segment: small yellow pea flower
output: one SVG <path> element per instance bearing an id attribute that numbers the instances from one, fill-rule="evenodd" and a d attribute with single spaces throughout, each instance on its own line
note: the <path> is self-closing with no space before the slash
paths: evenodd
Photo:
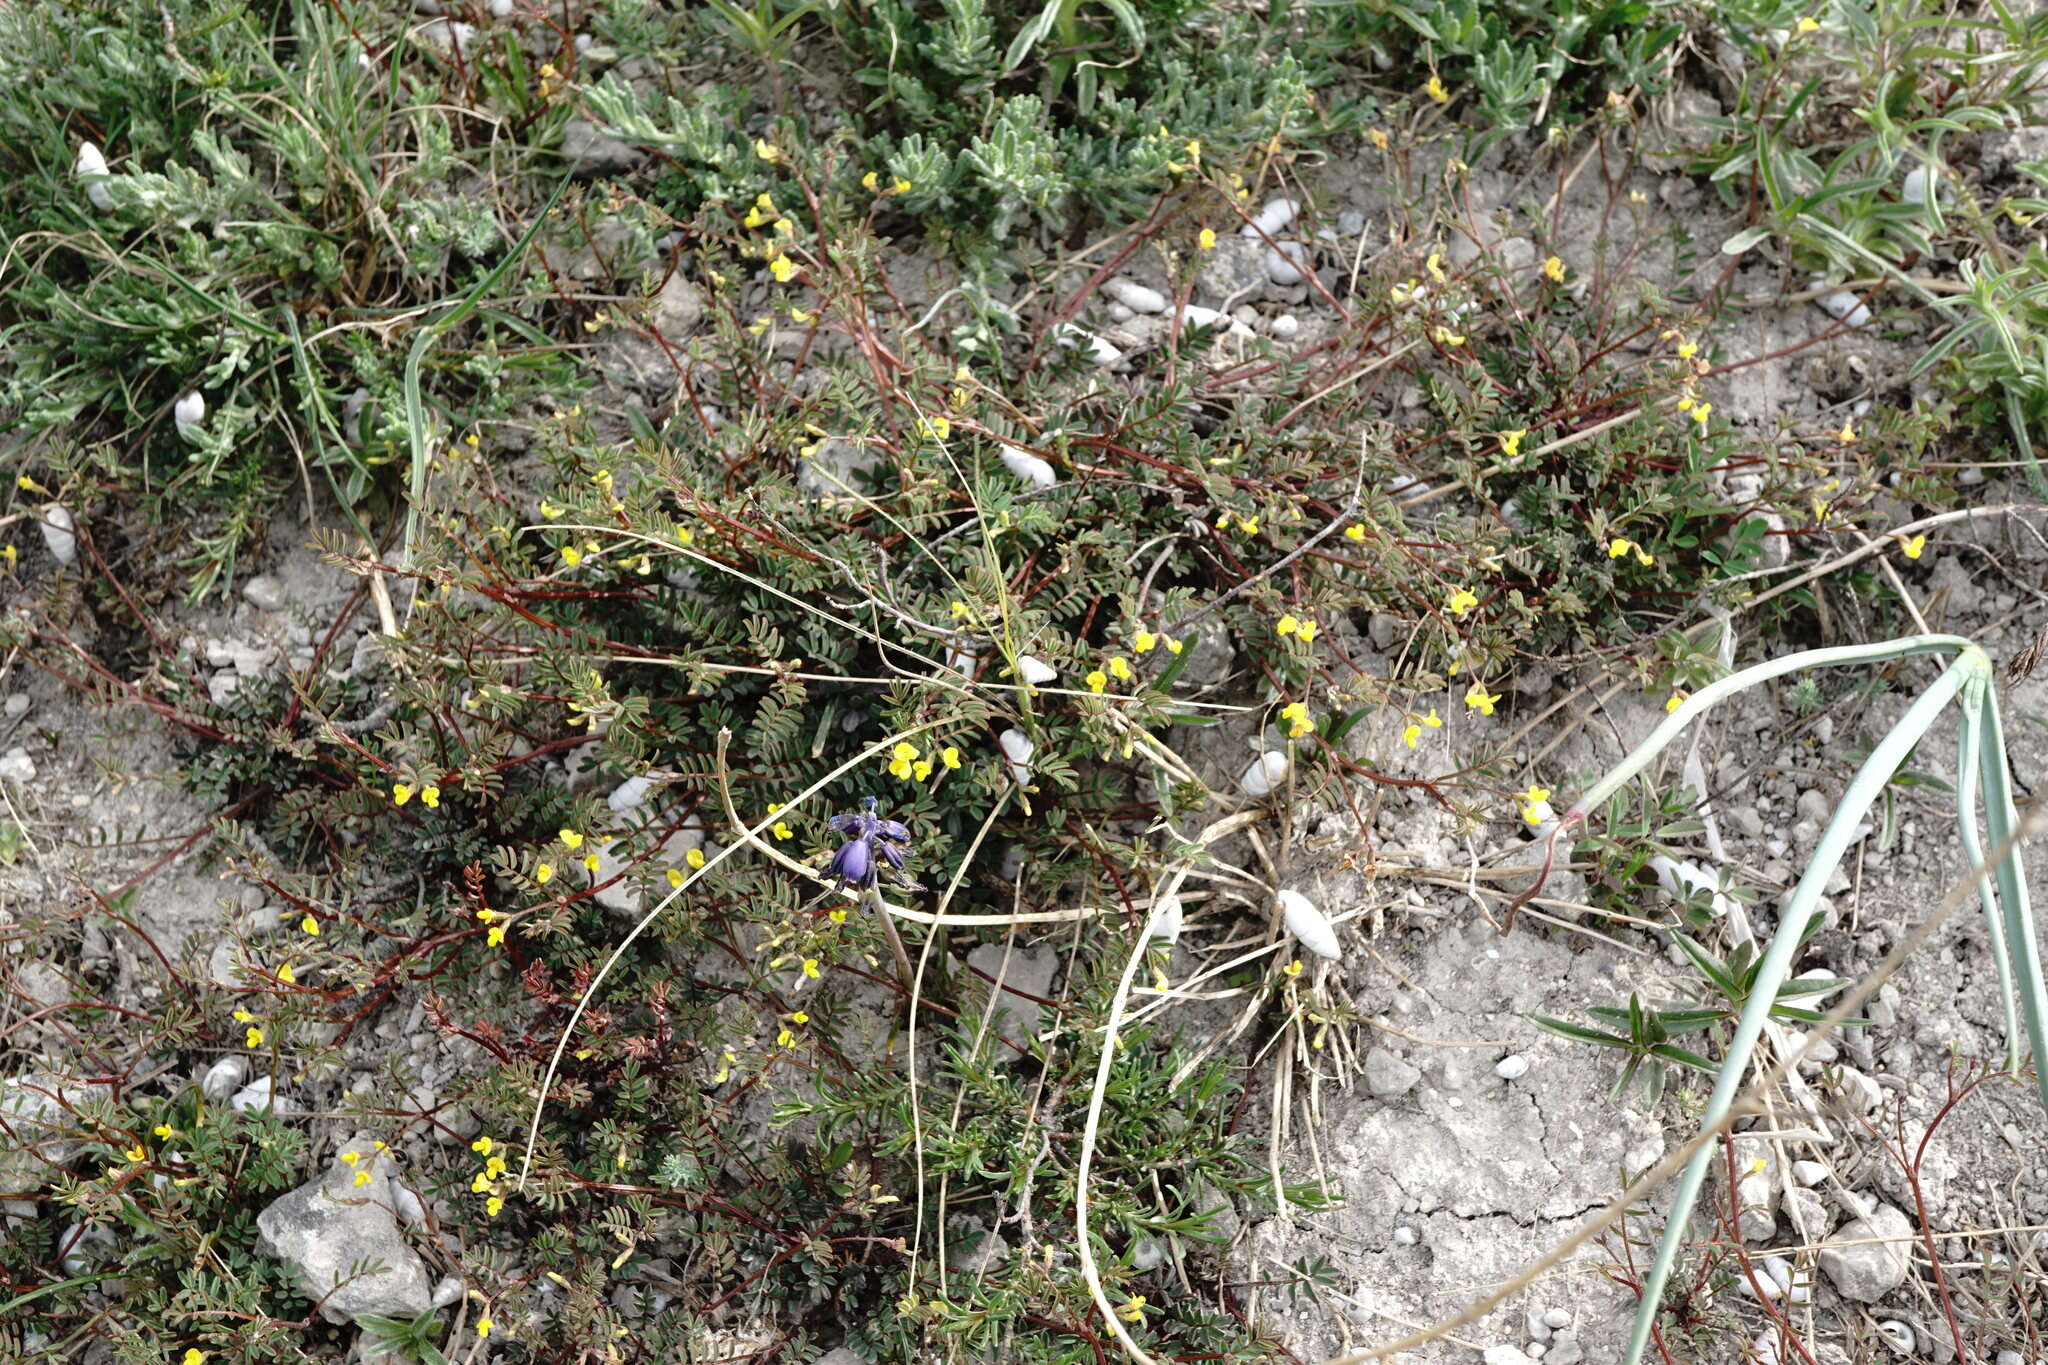
<path id="1" fill-rule="evenodd" d="M 692 869 L 701 869 L 705 864 L 705 856 L 701 848 L 691 848 L 686 852 L 685 860 Z"/>
<path id="2" fill-rule="evenodd" d="M 1667 714 L 1675 712 L 1685 702 L 1688 694 L 1681 690 L 1674 690 L 1665 703 Z"/>
<path id="3" fill-rule="evenodd" d="M 1431 100 L 1439 104 L 1447 104 L 1451 95 L 1437 74 L 1432 73 L 1424 88 L 1425 92 Z"/>
<path id="4" fill-rule="evenodd" d="M 958 748 L 954 746 L 948 746 L 941 751 L 940 758 L 946 768 L 953 769 L 958 769 L 962 766 Z"/>
<path id="5" fill-rule="evenodd" d="M 595 873 L 599 870 L 600 863 L 597 854 L 593 852 L 585 856 L 582 861 L 586 872 Z"/>
<path id="6" fill-rule="evenodd" d="M 554 877 L 555 869 L 551 863 L 543 861 L 538 864 L 535 870 L 535 879 L 538 884 L 544 885 Z"/>
<path id="7" fill-rule="evenodd" d="M 1926 534 L 1922 533 L 1905 540 L 1902 545 L 1902 552 L 1910 559 L 1916 560 L 1920 558 L 1925 548 L 1927 540 Z"/>
<path id="8" fill-rule="evenodd" d="M 160 1124 L 152 1131 L 161 1139 L 169 1140 L 174 1134 L 174 1130 L 169 1124 Z"/>
<path id="9" fill-rule="evenodd" d="M 1379 128 L 1374 128 L 1368 131 L 1368 139 L 1377 151 L 1386 151 L 1390 144 L 1389 136 L 1385 131 Z"/>
<path id="10" fill-rule="evenodd" d="M 1355 542 L 1362 542 L 1366 535 L 1366 528 L 1361 524 L 1353 524 L 1346 529 L 1344 533 L 1345 537 Z"/>
<path id="11" fill-rule="evenodd" d="M 1298 636 L 1302 643 L 1307 644 L 1312 643 L 1318 633 L 1319 627 L 1315 621 L 1311 620 L 1302 623 L 1298 632 Z"/>
<path id="12" fill-rule="evenodd" d="M 1509 458 L 1519 457 L 1521 441 L 1528 435 L 1528 429 L 1515 429 L 1500 433 L 1502 453 Z"/>
<path id="13" fill-rule="evenodd" d="M 1810 34 L 1819 30 L 1821 26 L 1818 21 L 1809 16 L 1801 16 L 1795 26 L 1796 32 L 1801 35 Z"/>
<path id="14" fill-rule="evenodd" d="M 580 847 L 584 842 L 584 836 L 574 829 L 565 827 L 558 831 L 558 837 L 563 844 L 572 851 Z"/>
<path id="15" fill-rule="evenodd" d="M 579 565 L 583 557 L 582 551 L 573 546 L 564 546 L 560 552 L 561 558 L 568 567 L 574 568 Z"/>
<path id="16" fill-rule="evenodd" d="M 300 929 L 307 935 L 317 937 L 321 933 L 319 921 L 312 914 L 308 914 L 301 920 Z"/>
<path id="17" fill-rule="evenodd" d="M 485 1136 L 481 1136 L 470 1144 L 470 1149 L 478 1154 L 488 1156 L 492 1151 L 495 1145 L 492 1138 Z"/>
<path id="18" fill-rule="evenodd" d="M 805 977 L 812 979 L 818 979 L 820 975 L 818 960 L 812 958 L 805 958 L 802 964 L 802 972 Z"/>
<path id="19" fill-rule="evenodd" d="M 276 974 L 278 980 L 286 984 L 296 984 L 296 976 L 293 964 L 287 962 L 277 967 Z"/>
<path id="20" fill-rule="evenodd" d="M 1437 326 L 1432 333 L 1433 339 L 1440 344 L 1450 347 L 1463 346 L 1468 338 L 1463 334 L 1455 333 L 1443 326 Z"/>
<path id="21" fill-rule="evenodd" d="M 1143 1296 L 1135 1296 L 1118 1310 L 1118 1316 L 1128 1323 L 1140 1323 L 1143 1319 L 1146 1300 Z"/>
<path id="22" fill-rule="evenodd" d="M 411 786 L 404 784 L 394 784 L 391 790 L 394 806 L 402 806 L 408 803 L 414 794 L 414 790 Z"/>
<path id="23" fill-rule="evenodd" d="M 487 946 L 492 947 L 501 946 L 504 942 L 506 931 L 505 927 L 500 925 L 488 929 L 486 938 Z"/>
<path id="24" fill-rule="evenodd" d="M 1562 284 L 1565 279 L 1565 268 L 1561 258 L 1555 255 L 1551 255 L 1542 264 L 1542 274 L 1552 282 Z"/>
<path id="25" fill-rule="evenodd" d="M 1141 630 L 1134 635 L 1133 644 L 1134 651 L 1142 654 L 1150 651 L 1158 644 L 1158 637 L 1152 632 L 1145 630 Z"/>
<path id="26" fill-rule="evenodd" d="M 436 785 L 428 785 L 420 790 L 420 795 L 423 805 L 431 809 L 437 809 L 440 801 L 440 788 Z"/>
<path id="27" fill-rule="evenodd" d="M 123 1152 L 124 1157 L 130 1162 L 139 1162 L 147 1158 L 146 1149 L 139 1143 Z"/>
<path id="28" fill-rule="evenodd" d="M 479 1318 L 476 1324 L 476 1334 L 481 1339 L 487 1339 L 490 1335 L 494 1325 L 493 1320 L 486 1315 Z"/>
<path id="29" fill-rule="evenodd" d="M 685 879 L 679 870 L 671 868 L 665 871 L 666 878 L 672 890 L 680 889 Z"/>
<path id="30" fill-rule="evenodd" d="M 1212 228 L 1204 227 L 1199 231 L 1197 241 L 1199 250 L 1206 252 L 1214 249 L 1217 241 L 1216 233 Z"/>
<path id="31" fill-rule="evenodd" d="M 782 153 L 778 147 L 764 139 L 757 139 L 754 144 L 754 150 L 757 157 L 771 163 L 777 162 L 781 159 Z"/>
<path id="32" fill-rule="evenodd" d="M 1405 727 L 1402 733 L 1402 738 L 1405 745 L 1412 749 L 1417 747 L 1422 732 L 1422 728 L 1418 723 L 1410 722 Z"/>
<path id="33" fill-rule="evenodd" d="M 1099 667 L 1086 675 L 1085 681 L 1091 692 L 1098 694 L 1103 693 L 1108 683 L 1108 677 Z"/>
<path id="34" fill-rule="evenodd" d="M 1447 608 L 1452 614 L 1462 616 L 1478 604 L 1479 600 L 1475 592 L 1466 587 L 1461 587 L 1453 592 L 1447 604 Z"/>
<path id="35" fill-rule="evenodd" d="M 261 1045 L 264 1038 L 263 1029 L 258 1026 L 252 1025 L 247 1028 L 245 1036 L 245 1046 L 252 1049 Z"/>
<path id="36" fill-rule="evenodd" d="M 777 255 L 769 264 L 770 273 L 778 283 L 788 283 L 798 272 L 798 268 L 787 255 Z"/>
<path id="37" fill-rule="evenodd" d="M 1294 615 L 1284 615 L 1276 624 L 1276 633 L 1283 638 L 1300 630 L 1300 623 Z"/>
<path id="38" fill-rule="evenodd" d="M 1289 738 L 1299 738 L 1313 731 L 1315 726 L 1308 713 L 1308 709 L 1305 703 L 1297 701 L 1281 708 L 1279 715 L 1290 723 L 1288 732 Z"/>
<path id="39" fill-rule="evenodd" d="M 1854 429 L 1852 420 L 1845 419 L 1843 426 L 1835 434 L 1836 440 L 1843 444 L 1853 443 L 1857 438 L 1857 434 Z"/>
<path id="40" fill-rule="evenodd" d="M 1121 681 L 1128 681 L 1132 679 L 1133 673 L 1126 659 L 1121 656 L 1114 656 L 1108 660 L 1108 669 L 1112 676 Z"/>
<path id="41" fill-rule="evenodd" d="M 1482 682 L 1474 682 L 1468 689 L 1464 699 L 1467 706 L 1485 716 L 1493 716 L 1496 703 L 1501 700 L 1502 694 L 1489 694 Z"/>
<path id="42" fill-rule="evenodd" d="M 495 1217 L 502 1211 L 504 1204 L 502 1197 L 493 1195 L 487 1198 L 485 1204 L 487 1216 Z"/>

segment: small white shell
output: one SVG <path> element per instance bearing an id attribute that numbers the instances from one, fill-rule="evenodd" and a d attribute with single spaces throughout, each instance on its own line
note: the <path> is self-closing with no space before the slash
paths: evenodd
<path id="1" fill-rule="evenodd" d="M 1138 313 L 1153 314 L 1164 312 L 1168 305 L 1167 297 L 1157 291 L 1130 280 L 1119 277 L 1109 281 L 1103 286 L 1104 292 L 1117 302 Z"/>
<path id="2" fill-rule="evenodd" d="M 1865 327 L 1871 320 L 1870 310 L 1851 292 L 1843 289 L 1822 296 L 1815 301 L 1823 310 L 1852 328 Z"/>
<path id="3" fill-rule="evenodd" d="M 1304 277 L 1306 266 L 1306 249 L 1297 244 L 1292 244 L 1292 249 L 1287 251 L 1269 247 L 1265 255 L 1265 267 L 1269 280 L 1278 285 L 1287 286 L 1299 283 Z"/>
<path id="4" fill-rule="evenodd" d="M 1250 328 L 1229 315 L 1218 310 L 1195 305 L 1187 305 L 1180 312 L 1185 328 L 1204 328 L 1225 325 L 1231 335 L 1249 337 L 1255 335 Z"/>
<path id="5" fill-rule="evenodd" d="M 1151 937 L 1177 942 L 1183 926 L 1183 906 L 1178 896 L 1167 896 L 1156 904 L 1152 918 Z"/>
<path id="6" fill-rule="evenodd" d="M 1267 750 L 1250 764 L 1239 779 L 1239 785 L 1244 794 L 1254 799 L 1264 799 L 1285 783 L 1291 771 L 1291 761 L 1286 753 L 1276 750 Z"/>
<path id="7" fill-rule="evenodd" d="M 393 1212 L 400 1223 L 412 1226 L 423 1226 L 426 1220 L 426 1211 L 419 1195 L 407 1185 L 394 1181 L 390 1185 Z"/>
<path id="8" fill-rule="evenodd" d="M 1285 926 L 1291 934 L 1313 953 L 1330 960 L 1341 960 L 1342 952 L 1336 933 L 1328 920 L 1316 906 L 1304 896 L 1292 890 L 1283 890 L 1278 893 Z"/>
<path id="9" fill-rule="evenodd" d="M 1877 1331 L 1898 1354 L 1909 1356 L 1913 1354 L 1917 1344 L 1917 1337 L 1913 1327 L 1901 1320 L 1885 1320 L 1877 1323 Z"/>
<path id="10" fill-rule="evenodd" d="M 1277 198 L 1267 202 L 1250 222 L 1240 228 L 1240 235 L 1251 237 L 1259 236 L 1262 232 L 1269 237 L 1291 225 L 1300 207 L 1295 201 L 1285 198 Z"/>
<path id="11" fill-rule="evenodd" d="M 657 783 L 657 779 L 649 775 L 640 775 L 626 779 L 607 796 L 607 806 L 614 813 L 626 813 L 641 806 Z"/>
<path id="12" fill-rule="evenodd" d="M 1035 751 L 1035 744 L 1020 731 L 1013 728 L 1004 730 L 998 737 L 999 748 L 1010 761 L 1011 770 L 1020 786 L 1029 786 L 1033 775 L 1031 761 Z"/>
<path id="13" fill-rule="evenodd" d="M 202 394 L 195 389 L 177 400 L 173 409 L 174 424 L 180 436 L 195 441 L 200 436 L 207 409 L 206 403 Z"/>
<path id="14" fill-rule="evenodd" d="M 86 181 L 86 193 L 91 203 L 101 211 L 110 211 L 114 206 L 112 196 L 103 181 L 92 177 L 106 177 L 109 173 L 109 167 L 102 152 L 94 143 L 84 142 L 79 145 L 74 168 L 75 174 Z"/>
<path id="15" fill-rule="evenodd" d="M 1656 878 L 1661 888 L 1671 895 L 1683 897 L 1703 891 L 1711 896 L 1712 911 L 1717 917 L 1725 915 L 1731 906 L 1730 898 L 1719 889 L 1719 879 L 1697 864 L 1687 861 L 1681 862 L 1662 855 L 1653 855 L 1645 865 Z"/>
<path id="16" fill-rule="evenodd" d="M 69 566 L 76 560 L 77 545 L 74 520 L 71 513 L 62 504 L 52 503 L 42 507 L 39 527 L 46 546 L 54 558 L 62 565 Z"/>
<path id="17" fill-rule="evenodd" d="M 1000 458 L 1005 466 L 1015 477 L 1040 489 L 1050 489 L 1058 483 L 1057 473 L 1049 462 L 1021 448 L 997 441 Z"/>
<path id="18" fill-rule="evenodd" d="M 1058 677 L 1057 670 L 1034 656 L 1020 655 L 1017 660 L 1017 674 L 1025 685 L 1034 686 L 1050 683 Z"/>
<path id="19" fill-rule="evenodd" d="M 201 1082 L 202 1095 L 210 1102 L 217 1104 L 224 1102 L 242 1083 L 246 1077 L 248 1069 L 246 1060 L 239 1056 L 228 1056 L 215 1063 L 205 1074 Z"/>
<path id="20" fill-rule="evenodd" d="M 1085 349 L 1093 363 L 1102 367 L 1114 365 L 1123 359 L 1123 354 L 1114 344 L 1070 322 L 1062 324 L 1055 332 L 1055 343 L 1063 348 L 1073 350 Z"/>

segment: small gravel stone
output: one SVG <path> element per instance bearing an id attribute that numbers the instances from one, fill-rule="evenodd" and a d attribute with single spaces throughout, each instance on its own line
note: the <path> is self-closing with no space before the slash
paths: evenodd
<path id="1" fill-rule="evenodd" d="M 36 766 L 24 748 L 18 746 L 7 751 L 4 756 L 0 756 L 0 778 L 23 784 L 32 783 L 37 777 Z"/>
<path id="2" fill-rule="evenodd" d="M 1570 1327 L 1573 1321 L 1573 1315 L 1569 1310 L 1558 1308 L 1551 1308 L 1543 1311 L 1542 1318 L 1545 1325 L 1555 1331 L 1560 1331 Z"/>
<path id="3" fill-rule="evenodd" d="M 1583 1358 L 1583 1349 L 1572 1336 L 1561 1334 L 1554 1338 L 1546 1358 L 1548 1365 L 1578 1365 Z"/>
<path id="4" fill-rule="evenodd" d="M 1402 1225 L 1395 1228 L 1393 1234 L 1393 1239 L 1398 1245 L 1411 1246 L 1418 1244 L 1420 1240 L 1419 1233 L 1412 1227 Z"/>
<path id="5" fill-rule="evenodd" d="M 1527 1074 L 1531 1065 L 1526 1055 L 1514 1054 L 1500 1060 L 1494 1068 L 1495 1075 L 1501 1079 L 1510 1081 L 1518 1079 Z"/>
<path id="6" fill-rule="evenodd" d="M 1862 1303 L 1875 1302 L 1904 1282 L 1909 1272 L 1908 1249 L 1914 1228 L 1905 1214 L 1888 1205 L 1878 1204 L 1868 1215 L 1853 1220 L 1821 1244 L 1817 1259 L 1822 1270 L 1845 1298 Z"/>
<path id="7" fill-rule="evenodd" d="M 1528 1365 L 1532 1358 L 1520 1348 L 1512 1345 L 1504 1344 L 1486 1348 L 1483 1353 L 1484 1365 Z"/>
<path id="8" fill-rule="evenodd" d="M 1270 320 L 1269 327 L 1270 334 L 1278 340 L 1292 340 L 1300 331 L 1300 322 L 1291 314 L 1282 314 Z"/>
<path id="9" fill-rule="evenodd" d="M 1548 1342 L 1553 1334 L 1551 1329 L 1543 1320 L 1541 1311 L 1533 1307 L 1527 1310 L 1525 1322 L 1526 1335 L 1534 1342 Z"/>
<path id="10" fill-rule="evenodd" d="M 245 600 L 251 605 L 265 611 L 276 612 L 283 608 L 286 602 L 284 584 L 278 579 L 269 575 L 257 575 L 244 584 L 243 593 Z"/>
<path id="11" fill-rule="evenodd" d="M 1377 1048 L 1368 1052 L 1363 1067 L 1364 1076 L 1370 1093 L 1378 1098 L 1396 1098 L 1405 1094 L 1417 1084 L 1421 1077 L 1419 1069 L 1384 1049 Z"/>

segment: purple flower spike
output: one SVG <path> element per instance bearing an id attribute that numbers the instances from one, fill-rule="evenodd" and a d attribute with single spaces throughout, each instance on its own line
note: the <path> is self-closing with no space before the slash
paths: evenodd
<path id="1" fill-rule="evenodd" d="M 875 871 L 867 838 L 855 838 L 842 845 L 827 868 L 827 875 L 835 877 L 848 884 L 864 887 L 872 883 Z"/>

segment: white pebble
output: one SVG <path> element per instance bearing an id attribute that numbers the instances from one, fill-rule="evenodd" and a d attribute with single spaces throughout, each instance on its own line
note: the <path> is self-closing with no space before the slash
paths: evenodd
<path id="1" fill-rule="evenodd" d="M 1268 325 L 1271 336 L 1281 340 L 1292 340 L 1300 331 L 1300 321 L 1290 314 L 1282 314 L 1273 318 Z"/>
<path id="2" fill-rule="evenodd" d="M 508 18 L 514 13 L 515 5 L 514 0 L 490 0 L 488 7 L 493 17 L 501 19 Z"/>
<path id="3" fill-rule="evenodd" d="M 230 1108 L 238 1112 L 249 1112 L 268 1108 L 275 1114 L 281 1115 L 294 1112 L 295 1106 L 282 1096 L 276 1095 L 274 1077 L 264 1076 L 232 1093 L 227 1102 Z"/>
<path id="4" fill-rule="evenodd" d="M 1560 1308 L 1546 1309 L 1542 1316 L 1544 1323 L 1554 1331 L 1569 1328 L 1573 1321 L 1573 1314 L 1568 1310 Z"/>
<path id="5" fill-rule="evenodd" d="M 1342 950 L 1333 925 L 1313 903 L 1296 891 L 1289 889 L 1278 892 L 1285 925 L 1291 934 L 1313 953 L 1329 960 L 1341 960 Z"/>
<path id="6" fill-rule="evenodd" d="M 75 174 L 86 181 L 86 194 L 93 205 L 101 211 L 110 211 L 114 206 L 111 194 L 103 180 L 89 177 L 106 177 L 109 173 L 109 167 L 102 152 L 93 142 L 82 142 L 79 146 L 75 163 Z"/>
<path id="7" fill-rule="evenodd" d="M 1494 1068 L 1495 1075 L 1504 1080 L 1516 1080 L 1527 1074 L 1531 1064 L 1526 1056 L 1519 1054 L 1512 1054 L 1499 1061 Z"/>
<path id="8" fill-rule="evenodd" d="M 1086 351 L 1090 360 L 1097 366 L 1106 367 L 1116 364 L 1123 359 L 1123 354 L 1114 344 L 1070 322 L 1061 324 L 1055 333 L 1055 343 L 1065 349 Z"/>
<path id="9" fill-rule="evenodd" d="M 421 26 L 416 32 L 420 41 L 441 48 L 452 48 L 457 55 L 466 55 L 475 44 L 478 34 L 477 27 L 468 23 L 444 17 L 431 20 Z"/>
<path id="10" fill-rule="evenodd" d="M 1017 672 L 1023 683 L 1029 686 L 1036 686 L 1050 683 L 1058 677 L 1057 670 L 1034 656 L 1020 655 L 1017 660 Z"/>
<path id="11" fill-rule="evenodd" d="M 1108 311 L 1109 318 L 1114 323 L 1122 324 L 1131 321 L 1136 315 L 1132 309 L 1120 303 L 1112 303 Z"/>
<path id="12" fill-rule="evenodd" d="M 1033 774 L 1031 761 L 1035 751 L 1035 743 L 1019 730 L 1013 728 L 1004 730 L 998 737 L 999 748 L 1010 761 L 1012 774 L 1020 786 L 1029 787 Z"/>
<path id="13" fill-rule="evenodd" d="M 39 526 L 46 546 L 53 557 L 62 565 L 69 566 L 75 562 L 77 546 L 74 521 L 68 509 L 57 503 L 50 503 L 42 508 Z"/>
<path id="14" fill-rule="evenodd" d="M 1295 201 L 1285 198 L 1277 198 L 1267 202 L 1251 222 L 1240 228 L 1240 235 L 1254 237 L 1262 234 L 1269 236 L 1276 234 L 1291 224 L 1297 215 L 1299 207 Z"/>
<path id="15" fill-rule="evenodd" d="M 1040 489 L 1050 489 L 1058 483 L 1057 473 L 1047 461 L 1021 448 L 998 441 L 1000 459 L 1010 473 L 1021 481 Z"/>
<path id="16" fill-rule="evenodd" d="M 1169 305 L 1166 296 L 1157 291 L 1133 281 L 1119 277 L 1108 281 L 1104 287 L 1104 292 L 1117 302 L 1138 313 L 1154 314 L 1164 312 Z"/>
<path id="17" fill-rule="evenodd" d="M 175 402 L 173 410 L 174 425 L 180 436 L 188 440 L 198 440 L 203 433 L 203 423 L 208 409 L 202 394 L 195 390 L 189 392 Z"/>
<path id="18" fill-rule="evenodd" d="M 1244 794 L 1256 800 L 1265 798 L 1285 783 L 1291 771 L 1291 761 L 1286 753 L 1268 749 L 1249 765 L 1239 779 L 1239 785 Z"/>
<path id="19" fill-rule="evenodd" d="M 1417 1230 L 1405 1225 L 1395 1227 L 1393 1234 L 1393 1239 L 1397 1245 L 1411 1246 L 1418 1244 L 1420 1239 Z"/>
<path id="20" fill-rule="evenodd" d="M 1827 1167 L 1821 1162 L 1810 1160 L 1799 1160 L 1792 1163 L 1791 1170 L 1794 1178 L 1801 1187 L 1816 1187 L 1825 1180 L 1827 1175 Z"/>
<path id="21" fill-rule="evenodd" d="M 418 1194 L 408 1186 L 394 1181 L 391 1185 L 393 1211 L 399 1222 L 412 1226 L 425 1225 L 426 1211 Z"/>

